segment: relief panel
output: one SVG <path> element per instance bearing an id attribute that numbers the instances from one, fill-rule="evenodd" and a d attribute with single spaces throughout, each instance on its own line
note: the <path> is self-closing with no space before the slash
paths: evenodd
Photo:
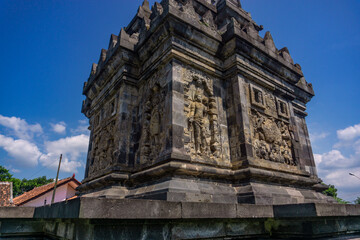
<path id="1" fill-rule="evenodd" d="M 159 154 L 163 149 L 163 145 L 165 137 L 165 132 L 163 131 L 164 121 L 163 123 L 164 115 L 164 111 L 165 107 L 164 104 L 165 94 L 163 90 L 157 82 L 151 87 L 149 88 L 149 92 L 147 96 L 144 100 L 143 111 L 143 117 L 142 136 L 140 142 L 141 147 L 140 150 L 140 164 L 152 162 L 159 156 Z"/>
<path id="2" fill-rule="evenodd" d="M 251 110 L 251 121 L 253 128 L 252 136 L 253 142 L 254 152 L 256 156 L 261 159 L 296 166 L 297 164 L 293 158 L 291 137 L 289 129 L 289 125 L 283 121 L 265 115 L 255 110 Z"/>
<path id="3" fill-rule="evenodd" d="M 89 175 L 94 174 L 109 167 L 115 163 L 117 158 L 116 144 L 115 137 L 115 120 L 110 122 L 107 126 L 102 127 L 98 132 L 94 134 L 90 156 Z"/>
<path id="4" fill-rule="evenodd" d="M 149 165 L 155 162 L 161 156 L 165 149 L 168 141 L 168 136 L 167 125 L 168 117 L 166 116 L 166 99 L 167 93 L 166 72 L 166 67 L 158 71 L 141 87 L 139 96 L 144 96 L 139 99 L 138 125 L 140 132 L 139 147 L 135 157 L 137 164 L 144 165 Z"/>
<path id="5" fill-rule="evenodd" d="M 288 104 L 284 101 L 276 97 L 270 93 L 258 87 L 251 85 L 250 84 L 251 102 L 250 116 L 252 128 L 252 137 L 254 152 L 254 154 L 257 158 L 269 161 L 281 163 L 294 166 L 298 165 L 293 156 L 293 151 L 292 138 L 290 132 L 290 126 L 288 121 L 284 121 L 290 117 Z"/>
<path id="6" fill-rule="evenodd" d="M 217 94 L 214 93 L 214 88 L 215 84 L 213 79 L 209 78 L 198 72 L 186 70 L 183 78 L 184 80 L 184 98 L 185 100 L 184 113 L 186 117 L 186 126 L 184 130 L 185 146 L 185 150 L 190 156 L 192 160 L 208 163 L 219 164 L 226 164 L 229 159 L 229 153 L 228 138 L 223 136 L 222 132 L 227 133 L 227 129 L 226 124 L 222 124 L 222 118 L 226 119 L 225 112 L 218 102 L 222 101 L 221 96 L 221 87 L 216 87 L 219 89 Z M 219 108 L 220 108 L 223 114 L 219 114 Z"/>

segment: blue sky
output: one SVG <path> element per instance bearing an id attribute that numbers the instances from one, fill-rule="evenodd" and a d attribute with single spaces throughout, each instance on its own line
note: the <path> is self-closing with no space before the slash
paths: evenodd
<path id="1" fill-rule="evenodd" d="M 2 31 L 0 42 L 1 57 L 0 62 L 0 164 L 10 168 L 12 173 L 19 178 L 32 178 L 45 175 L 52 179 L 56 174 L 56 163 L 60 153 L 64 153 L 64 163 L 60 178 L 70 176 L 75 172 L 79 180 L 83 179 L 88 140 L 87 121 L 81 113 L 82 91 L 83 82 L 89 77 L 91 63 L 98 61 L 101 48 L 107 48 L 111 32 L 117 35 L 122 27 L 127 26 L 142 1 L 116 0 L 97 1 L 93 0 L 63 1 L 57 0 L 0 0 L 0 27 Z M 360 1 L 356 0 L 341 1 L 335 0 L 291 0 L 241 0 L 243 8 L 251 13 L 254 20 L 265 28 L 261 35 L 270 30 L 278 49 L 287 46 L 295 62 L 301 65 L 307 81 L 313 84 L 316 95 L 308 105 L 308 116 L 307 120 L 319 173 L 324 182 L 337 185 L 341 197 L 351 201 L 360 195 L 360 180 L 350 176 L 349 171 L 360 176 L 360 31 Z"/>

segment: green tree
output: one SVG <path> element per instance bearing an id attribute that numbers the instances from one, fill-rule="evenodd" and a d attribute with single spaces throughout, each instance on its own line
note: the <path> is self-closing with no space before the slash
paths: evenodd
<path id="1" fill-rule="evenodd" d="M 15 197 L 20 195 L 33 189 L 33 188 L 37 187 L 53 182 L 53 179 L 48 179 L 44 176 L 29 180 L 25 178 L 21 180 L 13 177 L 13 175 L 9 173 L 9 170 L 0 165 L 0 181 L 4 181 L 13 182 L 13 196 Z"/>
<path id="2" fill-rule="evenodd" d="M 0 165 L 0 181 L 3 182 L 10 181 L 12 178 L 12 174 L 9 173 L 9 170 Z"/>
<path id="3" fill-rule="evenodd" d="M 21 180 L 16 178 L 12 178 L 11 181 L 12 183 L 13 181 L 13 197 L 19 196 L 19 195 L 23 194 L 23 190 L 22 192 L 21 189 L 22 181 Z"/>
<path id="4" fill-rule="evenodd" d="M 53 181 L 52 179 L 48 179 L 44 176 L 42 177 L 41 177 L 29 180 L 28 179 L 24 179 L 21 181 L 21 185 L 20 192 L 22 192 L 21 195 L 23 192 L 27 192 L 31 190 L 36 187 L 41 187 L 39 186 L 45 185 L 52 182 Z"/>
<path id="5" fill-rule="evenodd" d="M 344 204 L 348 204 L 351 203 L 342 199 L 337 196 L 337 190 L 335 186 L 333 185 L 329 185 L 328 189 L 322 192 L 324 193 L 322 194 L 326 194 L 325 195 L 333 197 L 338 203 Z"/>
<path id="6" fill-rule="evenodd" d="M 337 196 L 337 190 L 334 185 L 328 185 L 328 189 L 322 192 L 326 195 L 329 196 L 330 196 L 334 198 L 338 197 Z"/>
<path id="7" fill-rule="evenodd" d="M 360 204 L 360 197 L 359 197 L 353 202 L 356 204 Z"/>

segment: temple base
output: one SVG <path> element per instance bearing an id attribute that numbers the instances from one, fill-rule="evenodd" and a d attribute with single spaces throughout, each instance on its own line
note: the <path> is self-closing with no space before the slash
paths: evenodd
<path id="1" fill-rule="evenodd" d="M 0 208 L 0 239 L 62 239 L 67 240 L 86 239 L 90 240 L 97 239 L 113 240 L 118 239 L 130 240 L 151 239 L 167 240 L 174 239 L 303 239 L 315 238 L 336 239 L 358 239 L 360 232 L 360 205 L 320 204 L 266 205 L 228 204 L 172 202 L 164 201 L 88 198 L 78 198 L 69 201 L 38 208 Z"/>
<path id="2" fill-rule="evenodd" d="M 318 180 L 304 176 L 264 170 L 252 168 L 237 170 L 223 169 L 189 163 L 182 163 L 178 166 L 176 162 L 175 161 L 131 175 L 118 174 L 112 173 L 85 183 L 79 187 L 79 196 L 86 197 L 97 197 L 119 199 L 142 199 L 163 200 L 173 202 L 194 202 L 217 203 L 234 204 L 239 203 L 271 205 L 309 203 L 335 203 L 334 199 L 321 193 L 327 187 L 318 184 Z M 192 175 L 194 173 L 204 176 L 200 178 Z M 272 177 L 270 180 L 269 175 L 270 173 Z M 161 174 L 164 172 L 168 174 Z"/>

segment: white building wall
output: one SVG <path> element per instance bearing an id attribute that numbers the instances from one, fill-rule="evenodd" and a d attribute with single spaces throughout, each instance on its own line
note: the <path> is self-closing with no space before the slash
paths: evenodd
<path id="1" fill-rule="evenodd" d="M 71 188 L 68 183 L 59 187 L 57 187 L 56 191 L 55 202 L 60 202 L 65 200 L 75 195 L 75 190 L 71 191 L 70 190 L 68 194 L 68 189 Z M 49 205 L 51 202 L 53 191 L 51 191 L 35 199 L 28 202 L 21 206 L 30 207 L 35 207 L 44 206 L 45 198 L 46 200 L 46 205 Z"/>

